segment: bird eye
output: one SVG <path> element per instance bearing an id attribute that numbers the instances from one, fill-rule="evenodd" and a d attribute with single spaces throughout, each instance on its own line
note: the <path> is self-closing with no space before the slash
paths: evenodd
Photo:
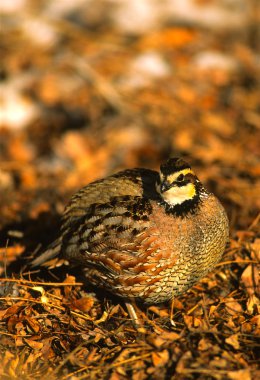
<path id="1" fill-rule="evenodd" d="M 180 182 L 184 180 L 184 176 L 185 175 L 181 174 L 177 177 L 177 181 Z"/>

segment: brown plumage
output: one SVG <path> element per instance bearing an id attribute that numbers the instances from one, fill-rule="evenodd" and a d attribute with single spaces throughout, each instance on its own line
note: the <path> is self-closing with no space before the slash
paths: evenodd
<path id="1" fill-rule="evenodd" d="M 213 269 L 223 254 L 228 238 L 228 219 L 222 206 L 214 195 L 206 191 L 187 163 L 181 159 L 173 158 L 161 166 L 160 173 L 146 169 L 138 169 L 126 170 L 87 185 L 74 195 L 65 210 L 62 221 L 61 236 L 43 254 L 34 260 L 33 265 L 42 265 L 56 266 L 65 260 L 80 265 L 84 271 L 88 281 L 126 299 L 138 299 L 148 304 L 164 302 L 182 293 Z"/>

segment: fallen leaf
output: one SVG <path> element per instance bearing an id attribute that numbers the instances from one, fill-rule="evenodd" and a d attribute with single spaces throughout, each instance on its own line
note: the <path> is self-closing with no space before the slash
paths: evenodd
<path id="1" fill-rule="evenodd" d="M 258 298 L 253 294 L 248 298 L 247 303 L 247 312 L 252 315 L 254 312 L 259 313 L 260 313 L 260 302 Z"/>
<path id="2" fill-rule="evenodd" d="M 254 242 L 250 244 L 251 247 L 254 252 L 257 259 L 260 260 L 260 238 L 256 238 Z"/>
<path id="3" fill-rule="evenodd" d="M 64 283 L 74 284 L 76 281 L 76 280 L 75 276 L 68 275 L 63 282 Z"/>
<path id="4" fill-rule="evenodd" d="M 199 341 L 198 348 L 201 351 L 208 351 L 210 348 L 211 350 L 212 344 L 208 339 L 203 338 Z"/>
<path id="5" fill-rule="evenodd" d="M 194 331 L 201 331 L 208 330 L 208 327 L 206 321 L 202 318 L 200 318 L 188 315 L 185 315 L 184 317 L 184 321 L 186 325 L 189 329 L 189 330 Z"/>
<path id="6" fill-rule="evenodd" d="M 247 323 L 243 323 L 241 326 L 241 332 L 245 334 L 248 334 L 252 332 L 252 327 L 251 323 L 245 322 Z"/>
<path id="7" fill-rule="evenodd" d="M 30 347 L 35 350 L 41 350 L 43 348 L 43 344 L 44 343 L 40 342 L 30 339 L 24 338 L 24 340 L 29 346 Z"/>
<path id="8" fill-rule="evenodd" d="M 259 273 L 257 268 L 256 265 L 251 264 L 246 267 L 246 268 L 243 272 L 241 278 L 241 280 L 248 294 L 251 295 L 257 292 L 259 293 L 260 292 L 259 279 Z"/>
<path id="9" fill-rule="evenodd" d="M 233 371 L 229 371 L 227 374 L 228 378 L 230 378 L 232 380 L 242 380 L 240 379 L 247 380 L 252 380 L 251 374 L 249 369 L 241 369 L 243 370 Z"/>
<path id="10" fill-rule="evenodd" d="M 162 337 L 157 335 L 158 334 L 153 333 L 148 336 L 147 337 L 147 342 L 152 345 L 152 346 L 156 348 L 160 348 L 164 345 L 165 345 L 166 342 L 165 341 Z"/>
<path id="11" fill-rule="evenodd" d="M 11 316 L 18 313 L 18 312 L 22 306 L 23 305 L 23 301 L 20 301 L 15 304 L 4 310 L 0 311 L 0 320 L 2 320 Z"/>
<path id="12" fill-rule="evenodd" d="M 234 299 L 235 298 L 230 297 L 225 299 L 225 307 L 227 311 L 230 315 L 237 315 L 238 313 L 242 313 L 243 311 L 241 304 Z"/>
<path id="13" fill-rule="evenodd" d="M 13 261 L 24 252 L 25 248 L 24 246 L 20 245 L 14 245 L 16 246 L 4 247 L 0 248 L 0 262 L 11 262 Z"/>
<path id="14" fill-rule="evenodd" d="M 72 301 L 70 305 L 71 308 L 75 310 L 76 309 L 77 309 L 83 312 L 87 312 L 91 309 L 94 304 L 94 299 L 90 296 L 88 297 L 83 297 L 79 299 L 75 300 Z"/>
<path id="15" fill-rule="evenodd" d="M 167 340 L 171 342 L 175 341 L 179 339 L 180 339 L 180 335 L 179 334 L 175 332 L 170 332 L 164 331 L 160 333 L 160 337 L 163 339 Z"/>
<path id="16" fill-rule="evenodd" d="M 237 350 L 241 347 L 240 346 L 238 339 L 238 334 L 234 334 L 225 339 L 225 342 L 230 345 L 235 349 Z"/>
<path id="17" fill-rule="evenodd" d="M 25 321 L 26 321 L 30 329 L 35 334 L 37 334 L 40 330 L 40 326 L 39 322 L 35 319 L 27 317 L 25 317 Z"/>
<path id="18" fill-rule="evenodd" d="M 157 352 L 153 351 L 152 354 L 152 359 L 154 366 L 162 366 L 166 365 L 169 360 L 169 354 L 168 350 L 164 349 L 166 350 L 160 351 L 162 352 Z"/>

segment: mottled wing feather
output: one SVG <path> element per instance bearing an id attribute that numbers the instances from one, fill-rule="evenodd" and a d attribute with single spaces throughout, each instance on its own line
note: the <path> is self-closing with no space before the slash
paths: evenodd
<path id="1" fill-rule="evenodd" d="M 150 199 L 155 199 L 158 195 L 155 190 L 155 183 L 158 179 L 158 172 L 142 168 L 140 169 L 132 169 L 126 170 L 97 181 L 91 183 L 81 189 L 72 197 L 63 214 L 62 219 L 61 236 L 53 243 L 40 255 L 31 263 L 32 266 L 45 265 L 51 267 L 61 264 L 63 259 L 58 257 L 61 250 L 61 243 L 64 236 L 71 232 L 77 234 L 78 228 L 84 228 L 84 223 L 87 221 L 90 228 L 94 219 L 99 220 L 99 216 L 91 216 L 92 211 L 98 205 L 109 203 L 111 199 L 120 196 L 128 195 L 137 196 L 145 196 Z M 103 229 L 100 224 L 100 229 Z M 103 213 L 106 212 L 104 208 Z"/>
<path id="2" fill-rule="evenodd" d="M 110 251 L 118 251 L 122 257 L 124 253 L 130 255 L 138 254 L 140 245 L 143 239 L 143 233 L 149 226 L 149 216 L 153 210 L 149 200 L 141 197 L 125 195 L 127 196 L 113 197 L 109 203 L 101 204 L 92 204 L 86 211 L 85 215 L 67 226 L 67 230 L 63 237 L 62 246 L 64 255 L 67 259 L 83 262 L 94 254 L 100 255 L 105 254 Z"/>
<path id="3" fill-rule="evenodd" d="M 89 209 L 91 210 L 92 205 L 99 204 L 105 204 L 110 202 L 113 197 L 128 195 L 135 196 L 144 196 L 150 199 L 156 199 L 158 195 L 155 189 L 155 182 L 158 181 L 158 173 L 154 170 L 142 169 L 134 169 L 126 170 L 97 181 L 91 183 L 77 192 L 72 198 L 65 210 L 62 219 L 62 233 L 66 232 L 67 228 L 71 226 L 73 222 L 78 220 L 85 216 Z"/>

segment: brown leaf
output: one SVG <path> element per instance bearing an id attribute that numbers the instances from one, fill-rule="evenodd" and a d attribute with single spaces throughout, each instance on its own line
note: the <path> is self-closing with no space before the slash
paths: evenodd
<path id="1" fill-rule="evenodd" d="M 178 333 L 174 332 L 161 331 L 160 336 L 161 338 L 172 342 L 177 340 L 180 339 L 180 335 Z"/>
<path id="2" fill-rule="evenodd" d="M 15 342 L 15 343 L 17 347 L 21 347 L 25 345 L 24 338 L 20 337 L 16 337 Z"/>
<path id="3" fill-rule="evenodd" d="M 258 326 L 260 329 L 260 314 L 258 315 L 257 315 L 253 317 L 252 318 L 250 321 L 251 324 L 254 325 Z"/>
<path id="4" fill-rule="evenodd" d="M 245 334 L 248 334 L 252 332 L 252 325 L 250 323 L 246 322 L 247 323 L 243 323 L 241 326 L 241 332 Z"/>
<path id="5" fill-rule="evenodd" d="M 8 320 L 7 324 L 7 328 L 10 333 L 14 333 L 16 331 L 15 328 L 16 325 L 19 320 L 19 319 L 16 315 L 12 315 Z"/>
<path id="6" fill-rule="evenodd" d="M 238 313 L 242 313 L 243 311 L 241 304 L 234 299 L 235 298 L 230 297 L 225 299 L 225 305 L 227 312 L 231 315 L 237 315 Z"/>
<path id="7" fill-rule="evenodd" d="M 33 333 L 37 334 L 38 333 L 40 329 L 40 325 L 38 321 L 35 319 L 27 317 L 25 317 L 25 319 L 26 321 L 29 326 L 29 327 L 33 332 Z"/>
<path id="8" fill-rule="evenodd" d="M 73 284 L 77 281 L 76 280 L 75 276 L 68 275 L 63 282 L 64 283 Z"/>
<path id="9" fill-rule="evenodd" d="M 25 330 L 25 326 L 24 325 L 20 320 L 19 318 L 19 320 L 15 325 L 15 329 L 17 334 L 20 335 L 26 336 L 27 334 Z"/>
<path id="10" fill-rule="evenodd" d="M 210 366 L 213 367 L 219 368 L 223 369 L 228 367 L 228 361 L 225 359 L 221 357 L 217 357 L 219 356 L 216 357 L 210 361 Z"/>
<path id="11" fill-rule="evenodd" d="M 236 236 L 238 237 L 239 242 L 242 242 L 247 241 L 253 237 L 254 237 L 254 232 L 252 231 L 243 230 L 239 230 L 236 232 Z"/>
<path id="12" fill-rule="evenodd" d="M 152 346 L 156 348 L 160 348 L 165 344 L 165 340 L 161 337 L 154 333 L 151 333 L 151 334 L 147 336 L 147 342 L 152 345 Z"/>
<path id="13" fill-rule="evenodd" d="M 184 321 L 189 330 L 194 331 L 194 330 L 199 331 L 208 330 L 208 327 L 206 321 L 202 318 L 200 318 L 188 315 L 185 315 L 184 317 Z"/>
<path id="14" fill-rule="evenodd" d="M 213 316 L 215 313 L 215 312 L 218 308 L 219 307 L 215 305 L 211 305 L 209 311 L 209 316 Z"/>
<path id="15" fill-rule="evenodd" d="M 76 281 L 75 277 L 73 276 L 67 276 L 63 282 L 63 283 L 74 284 Z M 64 291 L 65 297 L 70 298 L 72 287 L 70 286 L 66 286 L 65 288 L 64 286 Z M 60 289 L 57 289 L 57 291 L 60 291 Z"/>
<path id="16" fill-rule="evenodd" d="M 42 339 L 43 346 L 42 349 L 42 354 L 45 360 L 54 358 L 55 356 L 54 350 L 52 348 L 52 342 L 55 338 L 55 336 L 50 337 L 45 339 Z"/>
<path id="17" fill-rule="evenodd" d="M 250 244 L 251 247 L 254 252 L 257 259 L 260 260 L 260 238 L 256 238 L 254 242 Z"/>
<path id="18" fill-rule="evenodd" d="M 24 246 L 20 245 L 17 245 L 13 246 L 0 248 L 0 262 L 11 262 L 13 261 L 24 252 L 25 248 Z"/>
<path id="19" fill-rule="evenodd" d="M 129 316 L 128 315 L 127 313 L 120 304 L 118 304 L 114 306 L 109 310 L 109 317 L 112 317 L 114 315 L 121 314 L 125 317 Z"/>
<path id="20" fill-rule="evenodd" d="M 110 377 L 109 376 L 109 380 L 122 380 L 124 378 L 125 380 L 126 373 L 125 369 L 122 367 L 117 367 L 112 373 Z"/>
<path id="21" fill-rule="evenodd" d="M 210 341 L 207 339 L 203 338 L 199 341 L 198 348 L 201 351 L 209 351 L 207 350 L 211 349 L 212 345 Z"/>
<path id="22" fill-rule="evenodd" d="M 7 318 L 10 316 L 14 315 L 12 314 L 17 314 L 21 307 L 24 303 L 25 302 L 21 301 L 15 304 L 4 310 L 0 311 L 0 320 Z"/>
<path id="23" fill-rule="evenodd" d="M 157 352 L 153 351 L 152 354 L 152 359 L 154 366 L 161 366 L 166 365 L 169 360 L 169 354 L 168 350 L 164 349 L 166 350 L 160 351 L 162 352 Z"/>
<path id="24" fill-rule="evenodd" d="M 181 357 L 178 362 L 176 368 L 176 372 L 180 374 L 186 373 L 185 372 L 186 367 L 189 367 L 191 361 L 193 361 L 193 359 L 191 351 L 186 351 Z"/>
<path id="25" fill-rule="evenodd" d="M 179 299 L 175 298 L 174 301 L 174 310 L 182 310 L 184 309 L 184 305 L 183 304 Z"/>
<path id="26" fill-rule="evenodd" d="M 43 343 L 41 342 L 36 341 L 32 339 L 23 338 L 25 339 L 24 340 L 29 346 L 30 347 L 34 349 L 35 350 L 41 350 L 43 347 Z"/>
<path id="27" fill-rule="evenodd" d="M 243 272 L 241 278 L 241 280 L 245 287 L 248 294 L 251 295 L 257 292 L 260 292 L 259 279 L 259 273 L 257 268 L 256 265 L 249 264 Z"/>
<path id="28" fill-rule="evenodd" d="M 238 334 L 234 334 L 225 339 L 225 342 L 230 345 L 237 350 L 241 347 L 240 346 L 238 339 Z"/>
<path id="29" fill-rule="evenodd" d="M 227 374 L 228 378 L 230 378 L 232 380 L 242 380 L 240 379 L 247 380 L 252 380 L 251 374 L 249 369 L 241 369 L 243 370 L 233 371 L 229 371 Z"/>
<path id="30" fill-rule="evenodd" d="M 153 305 L 154 306 L 150 306 L 149 309 L 151 311 L 157 315 L 161 317 L 168 317 L 169 315 L 168 309 L 163 308 L 163 309 L 157 306 Z"/>
<path id="31" fill-rule="evenodd" d="M 92 307 L 94 303 L 94 299 L 90 296 L 86 297 L 83 297 L 79 299 L 73 301 L 70 305 L 72 308 L 73 309 L 77 309 L 83 312 L 88 312 Z"/>
<path id="32" fill-rule="evenodd" d="M 253 314 L 254 312 L 259 313 L 260 313 L 260 302 L 258 298 L 253 294 L 248 298 L 247 303 L 247 311 L 249 314 Z"/>

